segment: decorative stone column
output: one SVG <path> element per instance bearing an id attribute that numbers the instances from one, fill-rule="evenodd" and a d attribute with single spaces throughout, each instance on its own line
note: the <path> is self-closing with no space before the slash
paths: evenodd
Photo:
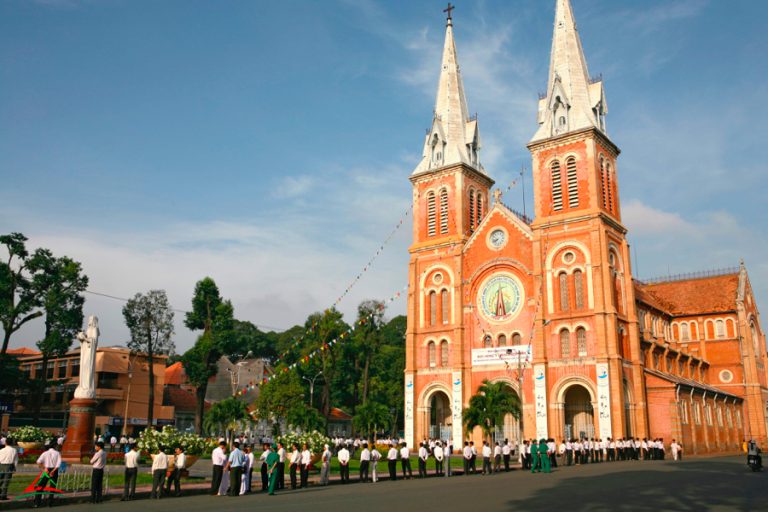
<path id="1" fill-rule="evenodd" d="M 71 463 L 80 463 L 84 456 L 90 457 L 94 449 L 95 413 L 96 400 L 84 398 L 75 398 L 69 402 L 69 419 L 65 442 L 62 451 L 62 457 L 64 461 Z"/>

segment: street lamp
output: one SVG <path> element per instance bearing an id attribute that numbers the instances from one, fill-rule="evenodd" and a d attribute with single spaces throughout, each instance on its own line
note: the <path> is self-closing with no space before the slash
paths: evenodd
<path id="1" fill-rule="evenodd" d="M 139 354 L 135 354 L 129 359 L 127 371 L 128 377 L 128 383 L 126 393 L 126 397 L 123 420 L 122 436 L 127 437 L 127 422 L 129 405 L 133 372 L 133 368 L 135 361 Z"/>
<path id="2" fill-rule="evenodd" d="M 245 364 L 247 364 L 247 359 L 253 355 L 252 351 L 248 351 L 244 357 L 239 362 L 234 365 L 237 369 L 236 373 L 230 368 L 226 368 L 230 375 L 232 390 L 232 396 L 236 393 L 239 386 L 240 376 L 240 372 Z"/>
<path id="3" fill-rule="evenodd" d="M 313 396 L 315 380 L 324 373 L 321 370 L 312 378 L 311 379 L 305 376 L 301 377 L 310 383 L 310 406 L 313 407 Z"/>

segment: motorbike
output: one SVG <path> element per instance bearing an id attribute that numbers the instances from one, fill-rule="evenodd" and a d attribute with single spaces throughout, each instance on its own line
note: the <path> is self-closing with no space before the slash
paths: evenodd
<path id="1" fill-rule="evenodd" d="M 757 472 L 762 471 L 762 467 L 761 458 L 757 455 L 748 455 L 747 463 L 753 472 Z"/>

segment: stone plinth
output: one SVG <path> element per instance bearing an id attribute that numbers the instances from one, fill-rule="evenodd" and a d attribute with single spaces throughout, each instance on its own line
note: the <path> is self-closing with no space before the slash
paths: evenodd
<path id="1" fill-rule="evenodd" d="M 70 409 L 68 426 L 65 440 L 62 451 L 62 457 L 64 461 L 72 463 L 80 463 L 83 456 L 90 456 L 94 449 L 95 412 L 96 400 L 76 398 L 69 402 Z"/>

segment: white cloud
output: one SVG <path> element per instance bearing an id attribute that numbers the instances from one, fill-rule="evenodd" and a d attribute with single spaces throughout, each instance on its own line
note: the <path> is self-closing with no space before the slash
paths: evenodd
<path id="1" fill-rule="evenodd" d="M 651 207 L 637 199 L 626 201 L 621 207 L 623 220 L 633 234 L 640 235 L 678 234 L 695 231 L 694 226 L 687 222 L 677 213 L 664 211 Z"/>
<path id="2" fill-rule="evenodd" d="M 303 196 L 310 191 L 315 183 L 315 179 L 311 176 L 307 175 L 297 175 L 295 176 L 285 176 L 279 181 L 274 190 L 274 196 L 281 199 L 298 197 Z"/>

